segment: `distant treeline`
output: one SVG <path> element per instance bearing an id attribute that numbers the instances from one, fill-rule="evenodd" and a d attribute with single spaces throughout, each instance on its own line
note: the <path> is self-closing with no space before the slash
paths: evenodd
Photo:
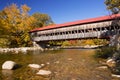
<path id="1" fill-rule="evenodd" d="M 90 45 L 88 46 L 97 45 L 105 45 L 109 44 L 109 41 L 106 39 L 84 39 L 80 40 L 73 40 L 59 41 L 49 41 L 49 44 L 55 46 L 53 45 L 64 46 L 62 47 L 67 46 L 83 46 Z"/>

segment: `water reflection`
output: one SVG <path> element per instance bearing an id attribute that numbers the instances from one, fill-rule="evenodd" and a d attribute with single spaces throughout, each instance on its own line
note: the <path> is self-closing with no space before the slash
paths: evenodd
<path id="1" fill-rule="evenodd" d="M 14 79 L 13 76 L 13 70 L 2 70 L 2 73 L 4 80 L 13 80 Z"/>
<path id="2" fill-rule="evenodd" d="M 16 80 L 14 79 L 21 80 L 45 80 L 47 79 L 45 78 L 37 75 L 35 74 L 39 71 L 29 68 L 28 67 L 29 64 L 46 64 L 44 65 L 46 66 L 41 69 L 50 70 L 53 74 L 47 80 L 111 80 L 110 73 L 107 71 L 99 71 L 94 68 L 96 68 L 98 64 L 96 60 L 93 59 L 92 55 L 94 54 L 94 50 L 89 50 L 71 49 L 66 49 L 64 50 L 50 51 L 42 52 L 38 50 L 38 51 L 29 52 L 28 54 L 24 54 L 10 55 L 0 55 L 0 64 L 1 66 L 3 62 L 7 60 L 12 60 L 21 65 L 22 65 L 21 67 L 15 70 L 14 69 L 14 73 L 10 70 L 11 71 L 2 70 L 2 74 L 3 80 Z"/>

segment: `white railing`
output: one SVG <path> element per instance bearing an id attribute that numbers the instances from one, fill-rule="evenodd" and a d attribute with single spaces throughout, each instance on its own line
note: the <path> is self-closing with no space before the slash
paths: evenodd
<path id="1" fill-rule="evenodd" d="M 70 34 L 56 35 L 51 36 L 47 36 L 33 37 L 34 42 L 35 41 L 41 41 L 54 40 L 60 40 L 71 39 L 84 38 L 98 37 L 100 37 L 100 35 L 105 33 L 107 31 L 95 31 L 93 32 L 80 33 Z"/>

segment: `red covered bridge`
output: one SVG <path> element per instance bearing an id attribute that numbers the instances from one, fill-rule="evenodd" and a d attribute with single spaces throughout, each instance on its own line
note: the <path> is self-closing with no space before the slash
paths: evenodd
<path id="1" fill-rule="evenodd" d="M 116 32 L 116 30 L 119 30 L 119 26 L 118 26 L 119 24 L 115 22 L 119 22 L 120 16 L 120 14 L 116 14 L 114 15 L 105 16 L 94 18 L 89 19 L 74 21 L 75 22 L 70 22 L 62 24 L 60 24 L 49 26 L 44 27 L 35 29 L 30 31 L 30 35 L 32 40 L 36 42 L 50 41 L 53 40 L 61 40 L 76 39 L 92 38 L 108 38 L 110 36 L 114 35 Z"/>

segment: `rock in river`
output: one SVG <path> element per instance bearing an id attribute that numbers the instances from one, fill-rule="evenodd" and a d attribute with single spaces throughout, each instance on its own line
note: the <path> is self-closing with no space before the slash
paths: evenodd
<path id="1" fill-rule="evenodd" d="M 40 68 L 43 67 L 38 64 L 29 64 L 28 66 L 32 68 Z"/>
<path id="2" fill-rule="evenodd" d="M 5 61 L 2 66 L 2 69 L 6 69 L 11 70 L 17 65 L 14 61 Z"/>
<path id="3" fill-rule="evenodd" d="M 116 62 L 112 59 L 108 59 L 110 60 L 107 60 L 106 64 L 110 67 L 115 67 L 116 66 Z"/>
<path id="4" fill-rule="evenodd" d="M 47 76 L 51 74 L 53 72 L 46 70 L 39 70 L 39 72 L 35 73 L 38 75 Z"/>

